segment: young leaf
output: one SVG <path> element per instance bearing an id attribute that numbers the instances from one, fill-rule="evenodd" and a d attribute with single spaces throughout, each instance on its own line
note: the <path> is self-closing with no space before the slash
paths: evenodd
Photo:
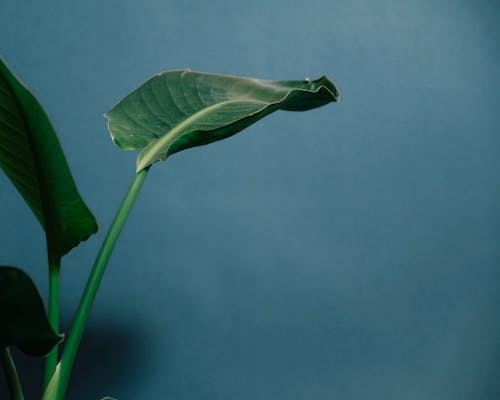
<path id="1" fill-rule="evenodd" d="M 32 210 L 44 229 L 55 256 L 59 258 L 81 242 L 97 231 L 97 225 L 93 216 L 79 195 L 55 132 L 46 114 L 37 100 L 9 69 L 0 57 L 0 165 Z"/>
<path id="2" fill-rule="evenodd" d="M 0 348 L 8 346 L 15 345 L 25 353 L 31 355 L 42 356 L 48 353 L 62 338 L 53 331 L 47 319 L 42 300 L 34 284 L 27 274 L 18 268 L 6 266 L 0 266 Z"/>
<path id="3" fill-rule="evenodd" d="M 196 72 L 188 70 L 174 70 L 161 73 L 153 77 L 124 98 L 105 115 L 108 120 L 108 128 L 115 143 L 122 149 L 142 149 L 137 159 L 137 172 L 160 160 L 164 160 L 173 153 L 192 147 L 206 144 L 229 137 L 276 110 L 303 111 L 318 107 L 339 100 L 339 92 L 333 83 L 325 76 L 316 80 L 274 81 Z"/>

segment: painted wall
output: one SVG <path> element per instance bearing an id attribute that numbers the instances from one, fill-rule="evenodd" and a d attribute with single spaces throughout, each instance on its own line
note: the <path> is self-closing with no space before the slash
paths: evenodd
<path id="1" fill-rule="evenodd" d="M 151 171 L 107 271 L 73 377 L 70 400 L 92 400 L 109 394 L 119 399 L 290 400 L 328 399 L 489 400 L 500 398 L 500 156 L 499 117 L 500 5 L 497 1 L 433 0 L 410 1 L 374 0 L 137 1 L 31 2 L 7 1 L 0 2 L 0 53 L 39 97 L 54 122 L 82 194 L 100 222 L 101 232 L 63 260 L 63 329 L 68 328 L 93 258 L 134 172 L 135 153 L 118 151 L 110 140 L 102 114 L 145 79 L 162 70 L 182 68 L 276 79 L 315 78 L 325 73 L 338 84 L 343 102 L 305 113 L 278 112 L 229 140 L 177 154 Z M 45 248 L 40 228 L 3 174 L 0 178 L 0 263 L 23 266 L 46 294 Z M 36 398 L 41 364 L 15 352 L 30 398 Z M 5 383 L 0 381 L 0 398 L 6 397 Z"/>

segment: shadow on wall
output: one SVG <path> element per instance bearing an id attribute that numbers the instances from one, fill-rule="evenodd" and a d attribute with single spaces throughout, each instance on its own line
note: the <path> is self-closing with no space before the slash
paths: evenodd
<path id="1" fill-rule="evenodd" d="M 73 399 L 93 399 L 98 400 L 107 395 L 117 395 L 113 391 L 121 382 L 129 380 L 136 379 L 136 365 L 142 364 L 149 355 L 149 347 L 147 338 L 138 326 L 128 324 L 126 325 L 107 321 L 94 321 L 87 328 L 81 344 L 73 372 L 67 398 Z M 15 359 L 26 399 L 40 399 L 43 376 L 44 359 L 26 356 L 15 348 L 11 350 Z M 0 380 L 0 399 L 8 399 L 8 393 L 3 374 Z M 85 388 L 85 393 L 77 393 L 71 388 Z"/>

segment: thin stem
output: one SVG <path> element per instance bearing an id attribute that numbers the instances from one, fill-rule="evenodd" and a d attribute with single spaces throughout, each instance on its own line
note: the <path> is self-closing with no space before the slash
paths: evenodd
<path id="1" fill-rule="evenodd" d="M 12 400 L 24 400 L 24 396 L 14 362 L 9 350 L 8 347 L 2 348 L 2 363 L 6 378 L 10 394 Z"/>
<path id="2" fill-rule="evenodd" d="M 60 287 L 59 283 L 60 269 L 60 258 L 53 255 L 52 246 L 48 245 L 49 253 L 49 299 L 48 316 L 49 322 L 54 332 L 59 333 L 59 318 L 60 296 Z M 44 385 L 44 389 L 46 388 L 55 371 L 58 358 L 58 345 L 56 345 L 47 356 L 45 366 Z"/>
<path id="3" fill-rule="evenodd" d="M 97 257 L 83 294 L 60 362 L 60 373 L 56 400 L 63 400 L 66 393 L 72 368 L 83 333 L 86 324 L 94 301 L 109 259 L 119 236 L 149 169 L 144 169 L 137 173 L 110 228 Z"/>

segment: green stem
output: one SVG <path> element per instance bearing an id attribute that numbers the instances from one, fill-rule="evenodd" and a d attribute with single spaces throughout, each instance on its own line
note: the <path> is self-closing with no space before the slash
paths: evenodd
<path id="1" fill-rule="evenodd" d="M 52 246 L 48 245 L 49 253 L 49 299 L 48 316 L 49 322 L 54 332 L 59 333 L 59 320 L 60 292 L 59 286 L 60 266 L 60 258 L 53 255 Z M 58 345 L 56 345 L 47 356 L 45 366 L 44 385 L 44 389 L 46 388 L 55 371 L 58 358 Z"/>
<path id="2" fill-rule="evenodd" d="M 9 350 L 8 347 L 2 348 L 2 363 L 6 378 L 10 394 L 12 400 L 23 400 L 24 396 L 15 365 Z"/>
<path id="3" fill-rule="evenodd" d="M 110 228 L 97 257 L 83 294 L 60 362 L 60 373 L 57 391 L 57 400 L 64 400 L 67 389 L 72 368 L 83 333 L 86 324 L 94 301 L 109 259 L 114 248 L 120 233 L 124 225 L 149 169 L 144 169 L 137 173 Z"/>

